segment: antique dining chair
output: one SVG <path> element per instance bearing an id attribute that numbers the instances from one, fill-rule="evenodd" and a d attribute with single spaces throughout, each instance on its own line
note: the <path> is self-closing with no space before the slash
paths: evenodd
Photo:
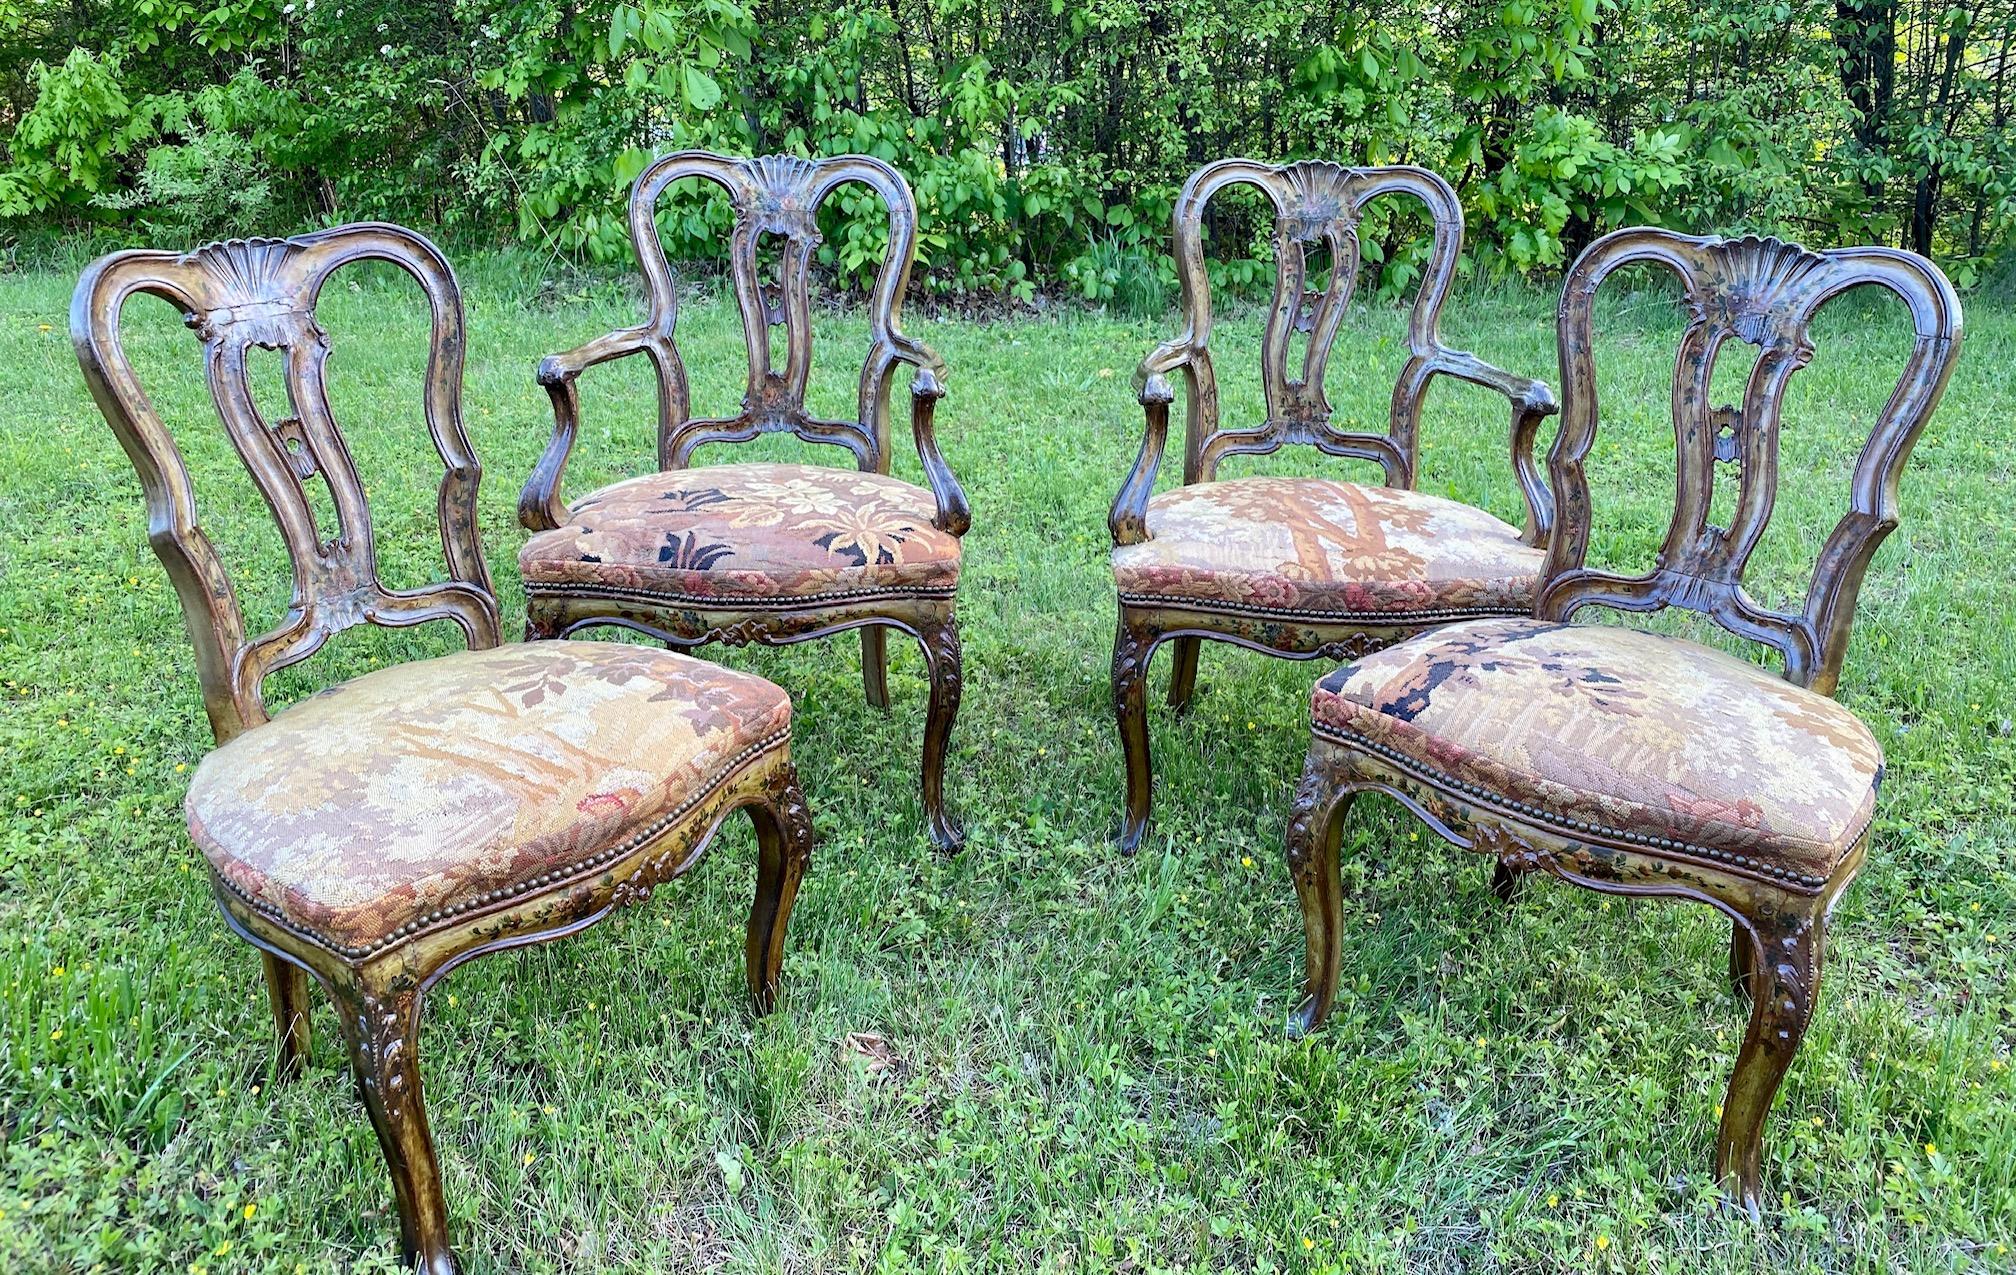
<path id="1" fill-rule="evenodd" d="M 428 240 L 396 226 L 361 224 L 279 240 L 232 240 L 188 252 L 124 251 L 87 268 L 71 305 L 72 336 L 91 392 L 138 470 L 147 500 L 151 541 L 179 593 L 216 742 L 192 779 L 185 810 L 228 925 L 262 952 L 283 1077 L 298 1073 L 310 1049 L 308 975 L 332 996 L 357 1087 L 392 1173 L 405 1258 L 427 1272 L 453 1271 L 439 1168 L 422 1102 L 418 1032 L 424 994 L 449 969 L 472 957 L 574 933 L 692 866 L 730 810 L 749 808 L 759 840 L 757 894 L 747 930 L 746 979 L 760 1010 L 773 1000 L 788 917 L 809 852 L 812 829 L 788 754 L 789 698 L 765 680 L 650 647 L 580 642 L 498 645 L 498 609 L 476 531 L 479 470 L 459 416 L 465 326 L 450 266 Z M 391 591 L 380 582 L 364 483 L 326 397 L 327 338 L 316 303 L 332 271 L 363 259 L 389 262 L 417 280 L 432 310 L 423 416 L 444 468 L 436 511 L 448 579 L 426 588 Z M 292 601 L 278 628 L 248 638 L 234 584 L 203 526 L 183 454 L 143 389 L 121 343 L 121 314 L 133 294 L 159 296 L 182 310 L 204 348 L 206 383 L 231 444 L 275 516 L 292 564 Z M 459 626 L 468 650 L 389 666 L 338 684 L 270 716 L 263 697 L 266 675 L 312 656 L 331 636 L 359 624 L 410 626 L 435 619 Z M 254 349 L 276 351 L 285 373 L 285 411 L 261 406 L 249 367 Z"/>
<path id="2" fill-rule="evenodd" d="M 1112 561 L 1120 601 L 1111 682 L 1125 759 L 1126 797 L 1120 847 L 1132 854 L 1148 824 L 1152 782 L 1145 681 L 1157 645 L 1175 641 L 1169 701 L 1181 710 L 1193 695 L 1202 638 L 1296 659 L 1341 659 L 1364 654 L 1428 628 L 1471 617 L 1530 614 L 1554 512 L 1534 457 L 1535 433 L 1556 407 L 1547 385 L 1508 373 L 1442 344 L 1437 325 L 1462 251 L 1462 211 L 1446 181 L 1416 167 L 1350 168 L 1320 161 L 1273 166 L 1232 158 L 1198 169 L 1182 190 L 1174 215 L 1175 255 L 1182 286 L 1183 331 L 1148 355 L 1135 376 L 1147 426 L 1138 457 L 1111 509 Z M 1324 388 L 1325 370 L 1360 270 L 1359 221 L 1368 202 L 1386 195 L 1408 196 L 1425 206 L 1434 236 L 1408 326 L 1407 345 L 1383 434 L 1338 429 Z M 1276 285 L 1260 351 L 1265 420 L 1222 427 L 1211 352 L 1212 315 L 1201 222 L 1213 196 L 1235 184 L 1256 187 L 1272 201 Z M 1417 491 L 1419 420 L 1427 389 L 1438 375 L 1497 390 L 1511 400 L 1511 467 L 1528 509 L 1523 532 L 1474 507 Z M 1216 478 L 1224 457 L 1272 453 L 1291 443 L 1380 465 L 1384 486 L 1304 477 Z M 1166 442 L 1173 393 L 1167 378 L 1180 369 L 1188 392 L 1182 487 L 1151 495 Z M 1307 291 L 1312 246 L 1328 252 L 1328 280 L 1322 291 Z M 1290 358 L 1297 333 L 1308 333 L 1299 361 Z"/>
<path id="3" fill-rule="evenodd" d="M 1595 242 L 1567 274 L 1557 329 L 1566 409 L 1549 465 L 1559 516 L 1534 617 L 1464 622 L 1388 648 L 1322 678 L 1312 694 L 1313 738 L 1288 829 L 1287 854 L 1305 918 L 1308 984 L 1292 1026 L 1312 1030 L 1329 1013 L 1341 968 L 1340 824 L 1356 792 L 1390 794 L 1450 843 L 1490 855 L 1511 872 L 1544 872 L 1605 893 L 1668 896 L 1709 904 L 1733 918 L 1729 976 L 1753 1007 L 1721 1114 L 1715 1172 L 1753 1216 L 1760 1210 L 1760 1141 L 1767 1110 L 1811 1019 L 1830 909 L 1864 862 L 1883 767 L 1880 747 L 1862 722 L 1834 699 L 1858 590 L 1871 556 L 1897 521 L 1895 487 L 1912 446 L 1941 395 L 1960 348 L 1961 311 L 1949 282 L 1925 259 L 1896 249 L 1851 247 L 1817 253 L 1773 239 L 1724 240 L 1633 228 Z M 1743 572 L 1771 517 L 1778 478 L 1781 403 L 1790 377 L 1813 357 L 1808 324 L 1825 301 L 1861 283 L 1889 290 L 1909 306 L 1916 337 L 1902 376 L 1855 463 L 1849 507 L 1824 542 L 1800 612 L 1771 611 L 1744 591 Z M 1646 262 L 1677 275 L 1690 320 L 1681 339 L 1671 393 L 1678 483 L 1673 515 L 1652 570 L 1634 577 L 1585 566 L 1593 516 L 1585 467 L 1599 427 L 1592 349 L 1592 307 L 1600 285 L 1615 269 Z M 1626 625 L 1568 622 L 1586 606 L 1641 613 L 1680 607 L 1781 655 L 1784 675 L 1702 644 Z M 1717 360 L 1730 340 L 1757 348 L 1739 403 L 1715 405 L 1711 387 Z M 1719 483 L 1730 483 L 1727 520 L 1712 509 Z"/>
<path id="4" fill-rule="evenodd" d="M 932 424 L 945 373 L 939 356 L 897 326 L 917 242 L 916 205 L 903 178 L 882 161 L 858 155 L 810 161 L 785 155 L 744 160 L 686 151 L 659 159 L 636 178 L 629 205 L 630 229 L 647 290 L 647 320 L 541 362 L 537 375 L 553 402 L 555 433 L 521 495 L 520 520 L 533 534 L 519 554 L 528 608 L 527 637 L 565 636 L 599 624 L 628 627 L 682 648 L 710 642 L 788 644 L 859 628 L 866 699 L 887 708 L 885 627 L 906 633 L 921 643 L 930 686 L 922 756 L 922 798 L 932 840 L 942 852 L 958 849 L 963 832 L 944 806 L 943 773 L 963 678 L 954 602 L 969 511 L 964 493 L 940 452 Z M 726 190 L 735 217 L 727 254 L 747 352 L 747 388 L 737 415 L 720 419 L 692 417 L 687 374 L 674 339 L 678 297 L 656 224 L 657 203 L 671 183 L 689 178 L 710 180 Z M 859 377 L 856 419 L 831 421 L 808 413 L 806 394 L 811 365 L 810 266 L 820 238 L 815 215 L 827 195 L 846 182 L 865 185 L 889 210 L 888 244 L 868 306 L 871 342 Z M 557 490 L 579 428 L 578 377 L 590 367 L 637 353 L 647 356 L 657 377 L 657 468 L 564 503 Z M 845 449 L 855 469 L 809 464 L 731 463 L 687 467 L 703 444 L 744 442 L 772 432 Z M 901 364 L 911 365 L 910 422 L 928 490 L 891 476 L 890 401 Z M 758 261 L 767 238 L 782 242 L 776 279 L 766 279 Z M 781 369 L 773 360 L 771 330 L 784 327 L 787 351 Z"/>

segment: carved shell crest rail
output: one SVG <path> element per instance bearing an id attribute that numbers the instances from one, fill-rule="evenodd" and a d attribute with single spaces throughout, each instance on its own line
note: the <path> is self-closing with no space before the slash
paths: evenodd
<path id="1" fill-rule="evenodd" d="M 207 709 L 220 742 L 266 719 L 261 687 L 266 674 L 311 656 L 329 637 L 359 623 L 403 626 L 440 618 L 456 621 L 473 646 L 497 642 L 497 608 L 475 531 L 478 466 L 458 416 L 463 336 L 459 293 L 447 262 L 427 240 L 396 226 L 363 224 L 284 239 L 230 240 L 182 254 L 137 250 L 112 255 L 86 270 L 72 302 L 71 329 L 88 385 L 142 475 L 150 509 L 150 535 L 175 583 L 198 655 Z M 438 509 L 449 578 L 441 584 L 409 591 L 387 590 L 379 579 L 364 487 L 329 405 L 324 378 L 331 341 L 314 314 L 322 286 L 335 268 L 364 258 L 389 262 L 413 277 L 427 294 L 432 318 L 424 417 L 444 466 Z M 293 590 L 288 614 L 274 631 L 248 639 L 231 577 L 198 522 L 195 494 L 180 451 L 126 358 L 119 330 L 126 301 L 136 294 L 156 295 L 176 305 L 207 350 L 207 379 L 213 404 L 240 460 L 268 503 L 292 562 Z M 248 354 L 254 348 L 280 352 L 288 413 L 271 421 L 253 396 Z M 307 484 L 322 481 L 336 522 L 326 536 L 316 521 Z"/>
<path id="2" fill-rule="evenodd" d="M 1322 239 L 1335 227 L 1355 237 L 1357 171 L 1329 161 L 1300 161 L 1283 166 L 1279 171 L 1278 222 L 1281 232 L 1297 242 L 1312 242 Z"/>
<path id="3" fill-rule="evenodd" d="M 736 215 L 758 233 L 767 233 L 820 242 L 815 220 L 816 205 L 822 193 L 817 189 L 822 167 L 810 160 L 788 155 L 771 155 L 748 161 L 744 169 L 755 192 L 754 199 L 736 202 Z"/>
<path id="4" fill-rule="evenodd" d="M 1828 264 L 1827 257 L 1773 237 L 1746 236 L 1738 239 L 1718 241 L 1702 253 L 1698 287 L 1688 289 L 1687 302 L 1695 322 L 1721 328 L 1738 339 L 1760 347 L 1786 347 L 1811 357 L 1812 349 L 1806 324 L 1818 299 L 1804 296 L 1805 289 Z"/>
<path id="5" fill-rule="evenodd" d="M 1540 612 L 1563 620 L 1584 604 L 1647 612 L 1671 605 L 1703 613 L 1726 630 L 1781 652 L 1789 680 L 1830 694 L 1835 685 L 1862 574 L 1877 546 L 1896 524 L 1895 483 L 1959 353 L 1960 305 L 1947 280 L 1911 254 L 1877 247 L 1815 251 L 1771 237 L 1700 238 L 1643 228 L 1613 232 L 1582 254 L 1563 285 L 1558 334 L 1564 395 L 1563 426 L 1549 465 L 1563 506 L 1545 575 Z M 1783 399 L 1792 376 L 1815 356 L 1809 324 L 1826 301 L 1861 283 L 1886 288 L 1909 306 L 1917 333 L 1911 355 L 1857 462 L 1849 507 L 1818 555 L 1802 612 L 1786 613 L 1762 607 L 1743 590 L 1744 571 L 1772 516 L 1776 492 Z M 1633 262 L 1661 265 L 1678 278 L 1688 322 L 1676 358 L 1672 396 L 1678 490 L 1672 520 L 1650 572 L 1634 577 L 1585 567 L 1591 517 L 1585 462 L 1598 427 L 1592 328 L 1594 297 L 1608 274 Z M 1739 403 L 1714 405 L 1711 388 L 1718 358 L 1731 339 L 1758 349 Z M 1724 476 L 1735 488 L 1727 527 L 1710 517 L 1716 484 Z"/>
<path id="6" fill-rule="evenodd" d="M 326 345 L 327 336 L 311 314 L 299 308 L 298 284 L 289 277 L 297 249 L 286 240 L 257 238 L 228 240 L 199 247 L 183 259 L 200 273 L 206 285 L 195 294 L 208 303 L 188 313 L 184 319 L 206 344 L 228 339 L 267 349 L 282 349 L 306 340 Z"/>

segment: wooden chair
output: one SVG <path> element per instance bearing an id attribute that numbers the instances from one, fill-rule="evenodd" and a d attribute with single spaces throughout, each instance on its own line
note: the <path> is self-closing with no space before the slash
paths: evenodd
<path id="1" fill-rule="evenodd" d="M 957 850 L 964 834 L 943 803 L 943 770 L 963 678 L 954 601 L 969 510 L 963 492 L 939 451 L 932 424 L 945 367 L 935 352 L 900 331 L 897 321 L 916 247 L 916 209 L 905 181 L 889 166 L 869 157 L 736 159 L 684 151 L 658 160 L 637 178 L 630 201 L 630 227 L 647 290 L 647 321 L 542 361 L 537 375 L 555 409 L 555 434 L 521 495 L 520 519 L 534 534 L 521 551 L 530 638 L 564 636 L 598 624 L 628 627 L 682 648 L 710 642 L 789 644 L 859 628 L 866 696 L 876 707 L 888 707 L 884 628 L 905 632 L 921 643 L 931 682 L 922 760 L 922 792 L 931 838 L 941 851 Z M 678 298 L 654 219 L 658 200 L 672 182 L 697 176 L 727 191 L 735 216 L 728 257 L 748 355 L 748 385 L 738 414 L 726 419 L 693 419 L 686 373 L 674 340 Z M 804 402 L 811 363 L 810 262 L 820 239 L 814 215 L 829 192 L 848 182 L 863 184 L 889 208 L 888 246 L 869 305 L 871 342 L 860 376 L 856 420 L 826 420 L 809 415 Z M 645 354 L 657 375 L 657 472 L 604 487 L 566 505 L 557 492 L 579 423 L 578 377 L 589 367 L 634 354 Z M 687 469 L 696 448 L 781 432 L 848 450 L 858 468 L 745 463 Z M 899 364 L 912 365 L 911 425 L 929 491 L 891 477 L 890 399 Z M 778 280 L 760 278 L 758 252 L 767 235 L 783 241 Z M 772 363 L 770 331 L 785 327 L 788 352 L 781 370 Z"/>
<path id="2" fill-rule="evenodd" d="M 1811 1019 L 1830 909 L 1864 862 L 1882 769 L 1881 749 L 1863 724 L 1833 700 L 1858 589 L 1873 552 L 1896 523 L 1895 486 L 1913 444 L 1937 402 L 1959 351 L 1962 314 L 1952 287 L 1931 263 L 1898 249 L 1848 248 L 1817 253 L 1773 239 L 1722 240 L 1633 228 L 1599 239 L 1568 273 L 1557 332 L 1566 411 L 1549 464 L 1559 516 L 1534 617 L 1453 625 L 1369 656 L 1320 680 L 1313 694 L 1313 739 L 1288 830 L 1287 853 L 1306 923 L 1308 987 L 1291 1025 L 1311 1030 L 1329 1013 L 1341 966 L 1339 827 L 1355 793 L 1391 795 L 1450 843 L 1496 857 L 1503 871 L 1544 872 L 1605 893 L 1677 897 L 1711 905 L 1733 918 L 1730 978 L 1751 1000 L 1750 1020 L 1722 1110 L 1715 1171 L 1752 1215 L 1759 1213 L 1761 1135 L 1766 1112 Z M 1865 282 L 1888 290 L 1908 304 L 1917 334 L 1907 366 L 1854 468 L 1850 507 L 1825 541 L 1801 612 L 1769 611 L 1744 592 L 1742 574 L 1774 508 L 1782 395 L 1793 373 L 1810 361 L 1809 320 L 1829 298 Z M 1599 426 L 1592 352 L 1592 303 L 1604 278 L 1628 263 L 1652 263 L 1677 275 L 1691 320 L 1681 341 L 1672 392 L 1679 489 L 1672 520 L 1652 571 L 1631 577 L 1584 566 L 1593 516 L 1584 468 Z M 1780 653 L 1784 676 L 1706 646 L 1628 626 L 1567 623 L 1590 605 L 1640 613 L 1678 606 Z M 1740 405 L 1713 405 L 1710 384 L 1721 349 L 1732 340 L 1757 347 Z M 1717 482 L 1734 483 L 1727 527 L 1710 515 Z"/>
<path id="3" fill-rule="evenodd" d="M 308 975 L 333 998 L 355 1081 L 393 1177 L 405 1258 L 430 1273 L 454 1270 L 440 1176 L 422 1100 L 418 1031 L 425 992 L 452 967 L 476 956 L 575 933 L 693 865 L 730 810 L 750 809 L 760 845 L 756 899 L 747 931 L 746 979 L 760 1010 L 774 998 L 788 917 L 812 842 L 809 816 L 789 758 L 789 698 L 769 682 L 657 649 L 582 642 L 498 645 L 498 608 L 476 530 L 479 469 L 459 418 L 464 332 L 459 292 L 447 262 L 426 239 L 393 225 L 355 225 L 284 240 L 233 240 L 188 252 L 122 251 L 87 268 L 72 301 L 71 332 L 90 390 L 142 477 L 153 543 L 180 596 L 217 745 L 197 769 L 186 802 L 190 832 L 210 863 L 212 888 L 230 927 L 262 952 L 284 1077 L 298 1073 L 310 1050 Z M 364 487 L 324 393 L 329 340 L 316 318 L 317 298 L 333 270 L 366 259 L 390 262 L 418 280 L 433 313 L 424 418 L 445 468 L 437 509 L 448 580 L 406 592 L 380 584 Z M 181 309 L 203 345 L 208 386 L 231 443 L 273 512 L 293 564 L 293 602 L 277 629 L 248 638 L 231 579 L 201 524 L 183 455 L 142 389 L 121 345 L 121 312 L 133 294 L 156 295 Z M 401 626 L 452 620 L 469 650 L 388 667 L 339 684 L 268 718 L 262 690 L 267 674 L 309 657 L 331 636 L 358 624 Z M 252 349 L 278 350 L 285 372 L 286 415 L 261 410 L 247 374 Z"/>
<path id="4" fill-rule="evenodd" d="M 1296 659 L 1350 659 L 1434 626 L 1474 617 L 1529 614 L 1554 514 L 1533 453 L 1537 429 L 1556 409 L 1549 388 L 1442 345 L 1437 326 L 1462 250 L 1462 212 L 1453 190 L 1438 175 L 1413 167 L 1354 169 L 1317 161 L 1272 166 L 1236 158 L 1207 165 L 1188 179 L 1174 213 L 1175 255 L 1182 282 L 1183 332 L 1148 355 L 1135 376 L 1147 428 L 1137 460 L 1109 516 L 1120 611 L 1112 664 L 1112 688 L 1126 763 L 1126 801 L 1120 847 L 1132 854 L 1147 827 L 1152 784 L 1145 686 L 1152 653 L 1164 640 L 1176 641 L 1168 700 L 1180 710 L 1193 695 L 1202 638 Z M 1409 322 L 1406 359 L 1393 392 L 1386 433 L 1344 431 L 1332 425 L 1323 374 L 1360 268 L 1358 222 L 1367 203 L 1386 194 L 1411 196 L 1427 208 L 1434 240 Z M 1213 195 L 1233 184 L 1257 187 L 1273 201 L 1277 279 L 1260 355 L 1267 418 L 1255 425 L 1222 426 L 1209 343 L 1213 320 L 1200 223 Z M 1501 392 L 1510 400 L 1512 469 L 1528 505 L 1524 534 L 1481 510 L 1416 491 L 1419 416 L 1427 390 L 1436 376 L 1450 376 Z M 1292 443 L 1381 465 L 1385 487 L 1310 478 L 1254 477 L 1215 481 L 1225 456 L 1267 454 Z M 1187 384 L 1184 486 L 1150 498 L 1167 437 L 1172 391 L 1166 378 L 1180 369 Z M 1310 245 L 1328 249 L 1330 276 L 1322 292 L 1305 292 Z M 1291 363 L 1291 343 L 1306 331 L 1306 349 Z"/>

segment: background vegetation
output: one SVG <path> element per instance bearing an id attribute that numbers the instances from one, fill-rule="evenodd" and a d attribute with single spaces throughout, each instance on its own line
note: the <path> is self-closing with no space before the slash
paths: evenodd
<path id="1" fill-rule="evenodd" d="M 1551 272 L 1601 230 L 1628 223 L 1788 232 L 1811 244 L 1889 241 L 1939 256 L 1964 286 L 1993 268 L 2016 226 L 2012 0 L 1266 0 L 315 0 L 0 0 L 0 237 L 104 226 L 169 241 L 376 217 L 488 240 L 509 237 L 575 258 L 617 260 L 629 252 L 619 213 L 626 184 L 655 153 L 695 145 L 737 152 L 876 153 L 909 175 L 923 207 L 925 285 L 946 294 L 1068 292 L 1153 306 L 1165 293 L 1169 203 L 1197 164 L 1226 155 L 1420 163 L 1447 174 L 1463 192 L 1476 262 L 1493 272 Z M 710 256 L 725 210 L 692 194 L 663 212 L 674 257 Z M 871 268 L 878 229 L 830 236 L 826 266 L 845 281 Z M 1388 290 L 1405 285 L 1412 229 L 1376 224 L 1367 249 L 1373 266 L 1400 261 Z M 1256 223 L 1234 210 L 1214 225 L 1227 261 L 1251 254 Z"/>
<path id="2" fill-rule="evenodd" d="M 2016 322 L 2002 306 L 1970 310 L 1967 352 L 1902 484 L 1903 524 L 1872 565 L 1841 691 L 1885 748 L 1889 769 L 1868 866 L 1837 912 L 1817 1017 L 1772 1121 L 1764 1225 L 1719 1211 L 1709 1180 L 1716 1109 L 1745 1021 L 1723 982 L 1728 923 L 1702 907 L 1601 898 L 1541 881 L 1510 909 L 1489 894 L 1489 863 L 1441 844 L 1383 799 L 1360 802 L 1346 831 L 1347 980 L 1331 1025 L 1302 1042 L 1282 1030 L 1299 985 L 1303 939 L 1280 845 L 1318 669 L 1211 645 L 1190 715 L 1153 711 L 1158 823 L 1135 859 L 1112 853 L 1122 782 L 1106 681 L 1114 608 L 1104 511 L 1139 442 L 1127 371 L 1167 325 L 1062 312 L 1015 323 L 911 320 L 955 368 L 939 431 L 975 507 L 960 602 L 968 674 L 947 789 L 969 822 L 965 853 L 940 859 L 924 841 L 913 779 L 926 688 L 915 644 L 891 642 L 893 711 L 866 708 L 853 641 L 711 653 L 786 686 L 819 842 L 793 921 L 779 1012 L 751 1020 L 738 973 L 754 851 L 741 819 L 694 874 L 582 937 L 462 968 L 429 997 L 425 1079 L 460 1243 L 473 1273 L 585 1271 L 1133 1273 L 2006 1272 L 2016 1266 L 2016 632 L 2014 627 Z M 76 265 L 0 278 L 0 1272 L 393 1272 L 389 1185 L 318 996 L 315 1061 L 303 1084 L 278 1087 L 258 960 L 220 921 L 179 805 L 209 736 L 173 590 L 148 548 L 139 483 L 83 389 L 63 324 Z M 509 630 L 518 623 L 516 491 L 551 431 L 537 357 L 636 318 L 629 289 L 556 297 L 538 256 L 489 254 L 459 261 L 471 311 L 466 419 L 485 466 L 482 523 Z M 369 486 L 387 582 L 415 586 L 441 570 L 432 520 L 439 467 L 418 416 L 426 318 L 415 288 L 358 269 L 324 292 L 334 406 Z M 1778 513 L 1750 571 L 1764 602 L 1788 602 L 1847 500 L 1853 456 L 1909 349 L 1902 308 L 1846 298 L 1821 316 L 1817 356 L 1790 390 Z M 1606 425 L 1592 462 L 1599 560 L 1641 570 L 1658 547 L 1673 488 L 1668 392 L 1680 316 L 1669 292 L 1629 292 L 1605 293 L 1598 367 Z M 203 524 L 237 574 L 255 628 L 284 614 L 290 585 L 278 535 L 207 403 L 197 345 L 171 306 L 135 302 L 126 347 L 190 456 Z M 1445 384 L 1424 419 L 1424 487 L 1517 518 L 1500 398 Z M 651 463 L 650 372 L 633 360 L 589 374 L 570 497 Z M 1449 339 L 1528 375 L 1552 367 L 1551 300 L 1535 288 L 1466 288 L 1448 314 Z M 1327 381 L 1342 421 L 1382 420 L 1403 349 L 1404 311 L 1371 305 L 1347 317 Z M 743 390 L 742 336 L 732 304 L 696 300 L 681 317 L 698 409 L 728 410 Z M 454 650 L 453 627 L 350 633 L 278 680 L 282 701 L 391 659 Z M 1258 419 L 1258 317 L 1225 315 L 1214 340 L 1228 419 Z M 844 412 L 865 324 L 831 311 L 819 317 L 813 409 Z M 1226 471 L 1376 473 L 1297 450 Z M 839 457 L 775 437 L 699 459 Z"/>

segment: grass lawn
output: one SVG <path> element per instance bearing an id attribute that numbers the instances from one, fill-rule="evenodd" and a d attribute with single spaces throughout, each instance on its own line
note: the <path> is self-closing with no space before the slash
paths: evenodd
<path id="1" fill-rule="evenodd" d="M 949 790 L 971 833 L 963 856 L 935 858 L 924 839 L 914 781 L 924 713 L 922 659 L 895 641 L 890 714 L 863 705 L 854 640 L 711 655 L 787 686 L 820 843 L 793 921 L 780 1011 L 752 1019 L 740 979 L 754 840 L 739 818 L 695 874 L 581 938 L 464 967 L 430 999 L 427 1086 L 459 1247 L 473 1272 L 601 1268 L 801 1271 L 1870 1270 L 2007 1270 L 2016 1265 L 2016 779 L 2016 310 L 1973 303 L 1965 355 L 1904 482 L 1904 522 L 1872 566 L 1841 694 L 1882 740 L 1890 767 L 1869 866 L 1838 912 L 1818 1014 L 1768 1130 L 1766 1184 L 1781 1206 L 1760 1228 L 1717 1209 L 1709 1175 L 1716 1110 L 1745 1018 L 1724 987 L 1725 920 L 1699 907 L 1606 899 L 1541 881 L 1510 909 L 1489 894 L 1490 864 L 1441 845 L 1383 800 L 1361 801 L 1345 832 L 1347 975 L 1333 1019 L 1313 1040 L 1283 1034 L 1301 982 L 1302 932 L 1280 845 L 1316 667 L 1209 646 L 1192 716 L 1153 712 L 1158 818 L 1138 858 L 1114 855 L 1121 767 L 1106 685 L 1114 606 L 1104 513 L 1139 441 L 1130 370 L 1174 319 L 910 323 L 952 366 L 939 432 L 975 509 L 960 602 L 968 671 Z M 0 277 L 0 1270 L 390 1270 L 396 1263 L 389 1185 L 321 1006 L 306 1081 L 279 1087 L 258 961 L 218 917 L 179 809 L 190 771 L 210 744 L 174 594 L 147 546 L 139 483 L 83 389 L 64 325 L 73 270 Z M 551 430 L 535 360 L 636 317 L 623 284 L 551 289 L 523 257 L 469 259 L 466 417 L 485 466 L 484 524 L 509 630 L 518 624 L 516 492 Z M 371 483 L 384 575 L 396 586 L 433 578 L 435 463 L 417 414 L 425 320 L 416 290 L 367 269 L 329 292 L 335 406 Z M 1779 516 L 1751 573 L 1763 601 L 1787 604 L 1846 499 L 1851 460 L 1904 358 L 1902 309 L 1852 297 L 1835 306 L 1791 395 Z M 1659 540 L 1672 492 L 1667 383 L 1678 322 L 1667 297 L 1615 288 L 1598 357 L 1607 417 L 1594 459 L 1599 558 L 1642 567 Z M 203 396 L 196 344 L 167 306 L 141 298 L 128 317 L 129 346 L 190 456 L 210 533 L 235 565 L 254 629 L 285 609 L 285 559 Z M 1427 410 L 1425 486 L 1516 518 L 1501 399 L 1445 382 Z M 590 372 L 570 497 L 646 464 L 652 409 L 645 367 Z M 1461 287 L 1444 324 L 1451 342 L 1553 382 L 1551 295 Z M 1403 316 L 1377 307 L 1348 321 L 1329 373 L 1340 419 L 1383 418 Z M 682 317 L 698 406 L 733 409 L 743 374 L 733 308 L 699 298 Z M 397 634 L 353 633 L 275 682 L 276 699 L 457 640 L 441 625 Z M 1220 322 L 1227 422 L 1258 418 L 1257 316 Z M 816 407 L 844 409 L 863 324 L 822 318 Z M 1302 450 L 1226 470 L 1353 472 Z M 788 456 L 796 445 L 771 438 L 739 455 Z"/>

